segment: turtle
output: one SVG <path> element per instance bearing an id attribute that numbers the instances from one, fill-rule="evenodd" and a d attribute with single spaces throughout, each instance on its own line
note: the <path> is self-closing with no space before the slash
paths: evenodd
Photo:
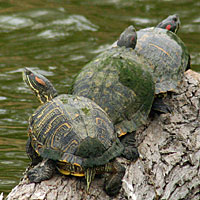
<path id="1" fill-rule="evenodd" d="M 190 68 L 190 56 L 187 48 L 183 42 L 176 34 L 180 25 L 180 20 L 178 15 L 174 14 L 169 16 L 155 27 L 146 28 L 141 30 L 137 31 L 137 43 L 135 49 L 137 53 L 150 63 L 151 68 L 150 69 L 155 82 L 155 93 L 156 97 L 153 104 L 152 108 L 157 111 L 163 113 L 172 112 L 171 108 L 167 105 L 163 103 L 163 97 L 165 97 L 167 93 L 176 91 L 182 80 L 184 75 L 184 72 Z"/>
<path id="2" fill-rule="evenodd" d="M 138 128 L 147 123 L 148 116 L 150 111 L 154 97 L 154 91 L 155 85 L 151 74 L 148 69 L 149 67 L 144 59 L 135 53 L 134 48 L 137 42 L 137 36 L 135 28 L 131 25 L 120 35 L 120 39 L 118 43 L 120 46 L 109 48 L 103 52 L 83 67 L 74 80 L 72 86 L 72 94 L 86 97 L 91 99 L 98 104 L 101 108 L 105 110 L 114 124 L 117 135 L 125 146 L 131 146 L 127 154 L 127 155 L 131 161 L 134 156 L 134 152 L 130 152 L 134 145 L 133 134 L 126 134 L 129 133 L 134 133 Z"/>
<path id="3" fill-rule="evenodd" d="M 125 168 L 114 159 L 124 151 L 124 147 L 116 136 L 113 124 L 104 110 L 94 102 L 87 98 L 75 95 L 65 94 L 58 95 L 57 91 L 49 80 L 42 75 L 26 67 L 23 72 L 23 77 L 24 81 L 33 91 L 41 103 L 41 105 L 37 108 L 29 119 L 28 134 L 29 138 L 27 142 L 26 149 L 28 155 L 32 161 L 32 167 L 28 170 L 27 175 L 30 182 L 37 183 L 49 179 L 53 176 L 54 172 L 58 170 L 62 174 L 67 175 L 71 175 L 80 177 L 85 176 L 87 184 L 87 191 L 88 193 L 91 182 L 94 178 L 95 174 L 109 174 L 105 179 L 104 190 L 108 195 L 113 196 L 119 192 L 122 184 L 122 179 L 125 173 Z"/>

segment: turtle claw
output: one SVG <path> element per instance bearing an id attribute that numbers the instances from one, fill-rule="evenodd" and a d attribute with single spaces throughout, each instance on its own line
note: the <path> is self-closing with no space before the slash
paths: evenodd
<path id="1" fill-rule="evenodd" d="M 38 183 L 42 181 L 50 179 L 53 175 L 55 170 L 55 165 L 53 161 L 51 160 L 46 160 L 48 161 L 44 161 L 40 163 L 33 168 L 31 169 L 27 172 L 27 176 L 31 183 Z"/>
<path id="2" fill-rule="evenodd" d="M 38 173 L 38 170 L 35 170 L 34 168 L 30 170 L 29 170 L 27 174 L 28 178 L 31 183 L 38 183 L 42 181 L 42 180 Z"/>

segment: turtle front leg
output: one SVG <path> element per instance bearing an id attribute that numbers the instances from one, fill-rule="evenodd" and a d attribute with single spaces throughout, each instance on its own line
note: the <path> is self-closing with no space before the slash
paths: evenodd
<path id="1" fill-rule="evenodd" d="M 37 165 L 38 163 L 42 161 L 42 158 L 36 153 L 31 144 L 31 140 L 30 137 L 29 137 L 26 144 L 26 152 L 28 156 L 31 160 L 32 163 L 30 164 L 33 166 Z"/>
<path id="2" fill-rule="evenodd" d="M 105 170 L 111 174 L 105 179 L 104 188 L 105 192 L 110 196 L 114 196 L 118 194 L 122 186 L 122 180 L 125 174 L 125 169 L 121 164 L 116 161 L 115 162 L 109 163 L 106 166 L 107 170 Z"/>
<path id="3" fill-rule="evenodd" d="M 121 138 L 121 143 L 122 143 L 124 147 L 124 151 L 122 152 L 122 156 L 126 158 L 127 160 L 134 161 L 138 159 L 139 155 L 138 148 L 137 150 L 136 144 L 135 137 L 134 139 L 135 132 L 127 134 Z"/>
<path id="4" fill-rule="evenodd" d="M 27 173 L 28 179 L 29 179 L 31 183 L 38 183 L 42 181 L 50 179 L 53 175 L 55 171 L 56 167 L 55 162 L 51 160 L 47 159 L 49 160 L 44 160 L 38 164 L 33 168 L 28 171 Z"/>

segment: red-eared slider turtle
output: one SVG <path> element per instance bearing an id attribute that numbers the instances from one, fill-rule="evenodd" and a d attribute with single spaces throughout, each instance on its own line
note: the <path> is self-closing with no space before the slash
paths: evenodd
<path id="1" fill-rule="evenodd" d="M 135 48 L 135 51 L 150 63 L 152 67 L 151 71 L 155 81 L 155 93 L 158 97 L 163 95 L 159 95 L 165 93 L 169 91 L 175 91 L 180 84 L 184 75 L 184 72 L 189 68 L 190 62 L 190 57 L 188 51 L 186 47 L 180 38 L 173 32 L 177 31 L 180 24 L 179 16 L 175 15 L 172 15 L 157 25 L 159 26 L 143 29 L 137 31 L 137 44 Z M 158 98 L 154 105 L 154 109 L 155 109 L 165 112 L 165 108 L 159 103 L 162 100 Z"/>
<path id="2" fill-rule="evenodd" d="M 39 182 L 51 178 L 56 168 L 63 174 L 68 175 L 81 176 L 85 176 L 87 183 L 87 190 L 88 190 L 91 182 L 96 174 L 105 173 L 110 173 L 105 182 L 105 190 L 109 195 L 113 195 L 117 194 L 121 187 L 123 177 L 126 169 L 113 159 L 120 156 L 124 149 L 123 145 L 122 145 L 114 132 L 114 128 L 105 111 L 101 109 L 98 105 L 88 98 L 64 94 L 57 96 L 57 92 L 51 83 L 43 76 L 26 68 L 23 73 L 23 78 L 26 83 L 34 92 L 42 104 L 33 114 L 30 118 L 28 131 L 29 139 L 27 143 L 27 152 L 33 163 L 34 167 L 28 171 L 27 176 L 31 182 Z"/>
<path id="3" fill-rule="evenodd" d="M 130 26 L 121 34 L 119 43 L 122 47 L 117 46 L 106 50 L 86 65 L 76 77 L 73 84 L 73 94 L 86 97 L 91 99 L 94 101 L 107 112 L 115 126 L 115 129 L 119 137 L 126 134 L 126 133 L 135 131 L 140 125 L 145 124 L 151 108 L 154 97 L 154 84 L 152 76 L 148 71 L 149 66 L 147 66 L 142 58 L 136 55 L 133 49 L 136 43 L 137 36 L 134 27 Z"/>

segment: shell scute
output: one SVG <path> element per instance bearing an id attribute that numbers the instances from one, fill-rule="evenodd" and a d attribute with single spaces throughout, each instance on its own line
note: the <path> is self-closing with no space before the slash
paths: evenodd
<path id="1" fill-rule="evenodd" d="M 31 118 L 30 117 L 29 133 L 33 147 L 38 154 L 44 158 L 47 158 L 55 160 L 59 162 L 58 166 L 62 167 L 65 164 L 60 164 L 63 162 L 69 163 L 70 165 L 74 165 L 74 163 L 81 166 L 86 159 L 76 154 L 85 139 L 89 138 L 93 138 L 97 140 L 103 147 L 106 151 L 111 148 L 113 144 L 116 140 L 116 136 L 114 133 L 114 128 L 112 123 L 109 119 L 106 113 L 97 105 L 92 101 L 87 98 L 69 95 L 61 95 L 42 105 L 36 110 Z M 81 175 L 84 172 L 80 170 L 80 174 L 77 171 L 77 175 Z M 117 153 L 118 155 L 122 150 L 122 149 Z M 65 173 L 69 173 L 69 168 L 68 171 Z M 88 146 L 83 148 L 89 148 Z M 112 153 L 115 155 L 115 152 Z"/>

